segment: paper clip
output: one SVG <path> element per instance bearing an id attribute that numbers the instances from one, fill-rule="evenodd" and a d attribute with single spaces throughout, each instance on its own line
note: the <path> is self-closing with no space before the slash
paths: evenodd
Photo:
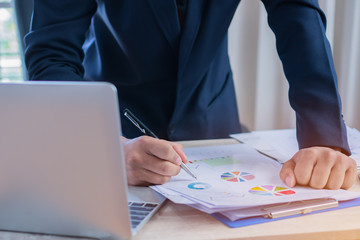
<path id="1" fill-rule="evenodd" d="M 270 219 L 284 217 L 299 214 L 305 214 L 325 209 L 338 207 L 338 201 L 335 199 L 328 198 L 324 199 L 316 199 L 300 201 L 292 202 L 267 208 L 261 209 L 267 213 L 262 217 L 268 218 L 272 218 Z"/>

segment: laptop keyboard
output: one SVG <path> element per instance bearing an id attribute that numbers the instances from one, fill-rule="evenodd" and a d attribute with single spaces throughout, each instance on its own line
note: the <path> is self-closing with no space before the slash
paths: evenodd
<path id="1" fill-rule="evenodd" d="M 143 220 L 160 204 L 155 203 L 139 202 L 128 202 L 128 204 L 130 211 L 131 228 L 136 229 L 142 221 Z"/>

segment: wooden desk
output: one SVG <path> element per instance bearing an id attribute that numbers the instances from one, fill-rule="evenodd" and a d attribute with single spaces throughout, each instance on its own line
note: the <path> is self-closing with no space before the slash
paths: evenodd
<path id="1" fill-rule="evenodd" d="M 176 240 L 193 239 L 272 239 L 280 240 L 285 239 L 297 240 L 310 239 L 318 240 L 345 239 L 360 239 L 360 207 L 354 207 L 316 214 L 307 215 L 290 219 L 277 221 L 249 226 L 240 228 L 230 228 L 226 226 L 206 213 L 201 212 L 185 205 L 178 205 L 168 201 L 159 211 L 143 228 L 134 238 L 135 240 L 162 239 L 172 239 Z M 0 239 L 32 239 L 48 240 L 52 239 L 57 240 L 79 240 L 79 238 L 68 238 L 16 233 L 0 232 Z M 191 141 L 181 142 L 185 147 L 224 144 L 233 144 L 237 142 L 231 139 L 225 139 L 221 140 Z M 358 180 L 351 190 L 360 191 L 360 184 Z"/>

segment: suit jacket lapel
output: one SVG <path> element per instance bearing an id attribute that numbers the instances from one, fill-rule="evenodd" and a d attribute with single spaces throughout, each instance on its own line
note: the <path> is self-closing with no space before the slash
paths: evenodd
<path id="1" fill-rule="evenodd" d="M 179 38 L 181 29 L 180 30 L 180 25 L 177 13 L 177 8 L 175 0 L 148 0 L 148 2 L 160 27 L 169 43 L 177 56 Z"/>

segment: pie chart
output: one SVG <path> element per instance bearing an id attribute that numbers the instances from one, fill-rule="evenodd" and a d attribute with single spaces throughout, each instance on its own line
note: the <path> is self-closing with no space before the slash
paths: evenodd
<path id="1" fill-rule="evenodd" d="M 221 179 L 226 181 L 233 182 L 245 182 L 254 179 L 255 177 L 253 174 L 245 172 L 236 171 L 232 171 L 230 172 L 226 172 L 221 175 Z"/>
<path id="2" fill-rule="evenodd" d="M 295 194 L 295 191 L 292 190 L 284 187 L 281 187 L 273 185 L 261 185 L 263 186 L 258 186 L 250 189 L 249 192 L 250 193 L 258 195 L 269 196 L 282 196 Z"/>
<path id="3" fill-rule="evenodd" d="M 211 185 L 206 183 L 200 182 L 196 182 L 194 183 L 190 183 L 188 186 L 188 188 L 198 190 L 203 190 L 211 187 Z"/>

